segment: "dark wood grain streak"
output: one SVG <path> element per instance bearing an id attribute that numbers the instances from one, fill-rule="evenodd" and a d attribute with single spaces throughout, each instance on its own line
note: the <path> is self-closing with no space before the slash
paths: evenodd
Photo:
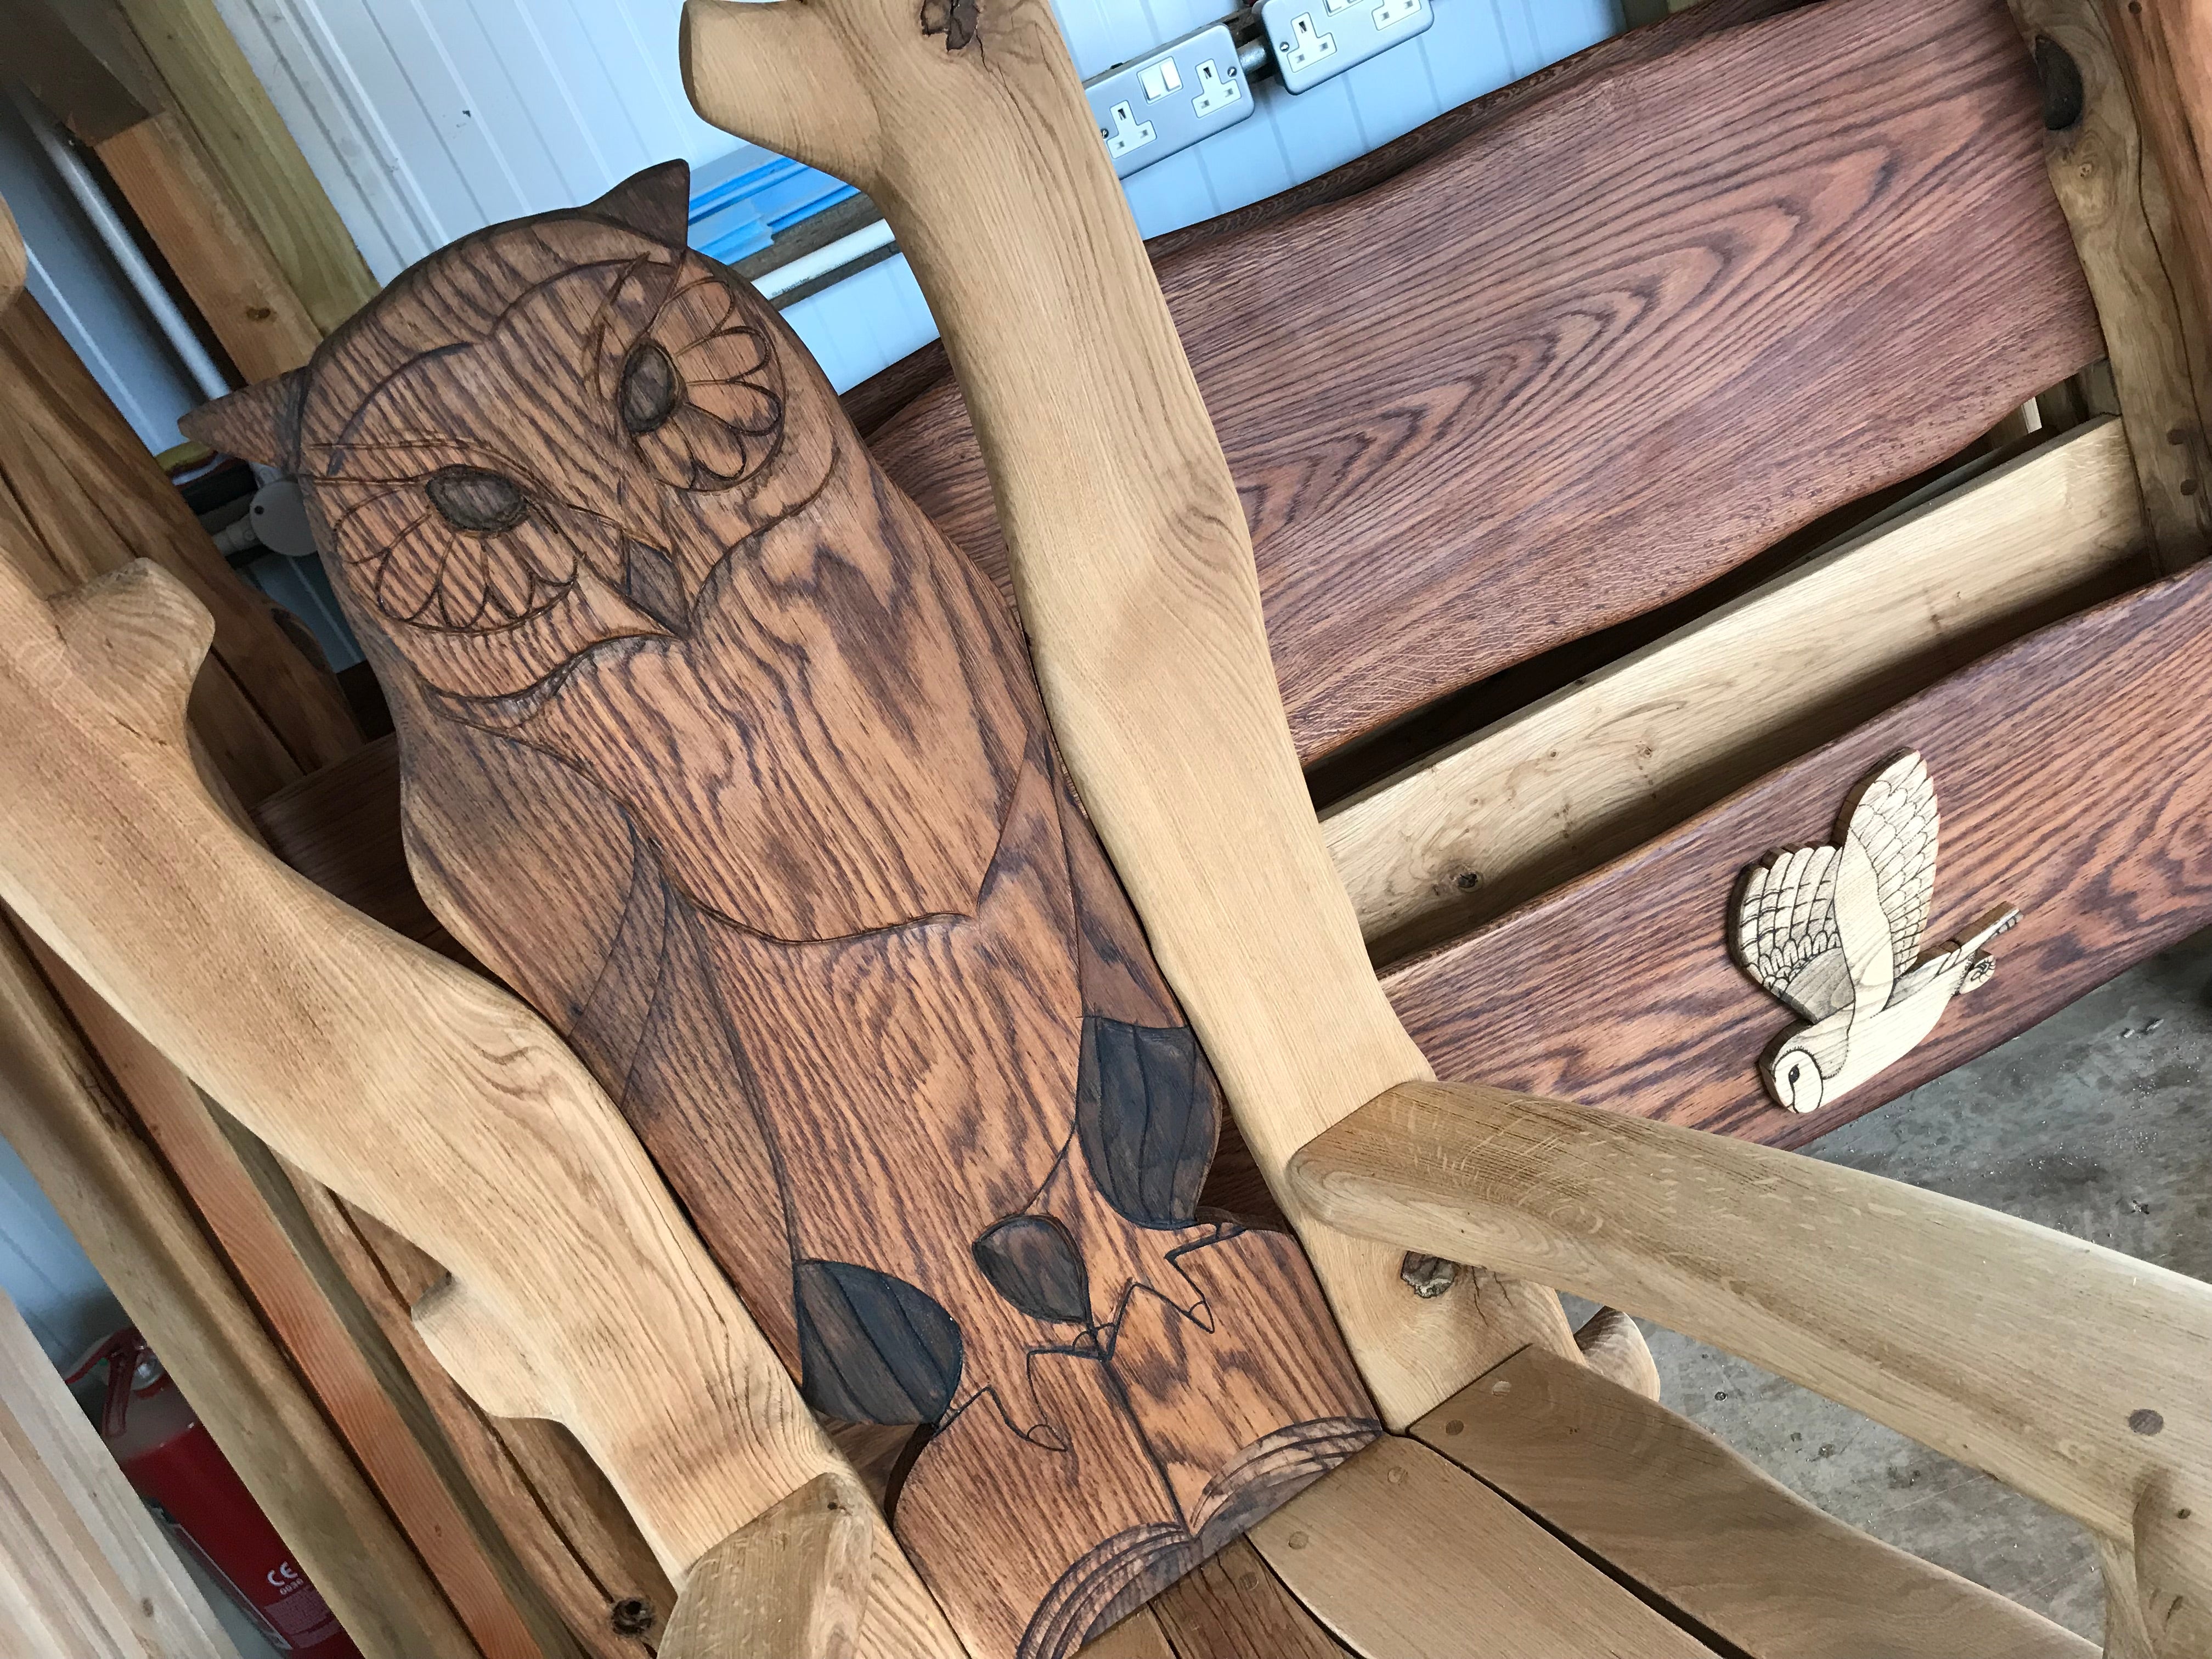
<path id="1" fill-rule="evenodd" d="M 1703 0 L 1691 9 L 1607 39 L 1565 59 L 1443 113 L 1408 132 L 1325 173 L 1256 202 L 1146 240 L 1146 250 L 1157 264 L 1208 240 L 1254 230 L 1315 206 L 1351 197 L 1389 180 L 1532 100 L 1565 91 L 1584 78 L 1654 59 L 1711 33 L 1809 3 L 1811 0 Z M 934 340 L 840 394 L 840 404 L 864 438 L 951 374 L 942 341 Z"/>
<path id="2" fill-rule="evenodd" d="M 682 247 L 688 172 L 672 163 L 585 209 L 492 228 L 429 258 L 324 344 L 303 378 L 217 404 L 199 428 L 239 453 L 296 456 L 328 568 L 395 712 L 408 859 L 431 913 L 554 1024 L 623 1109 L 814 1407 L 845 1420 L 933 1427 L 898 1491 L 893 1525 L 976 1659 L 1061 1659 L 1374 1437 L 1379 1426 L 1297 1242 L 1200 1209 L 1222 1113 L 1215 1079 L 1062 773 L 1017 626 L 992 587 L 873 467 L 811 357 L 747 283 Z M 376 868 L 329 856 L 331 877 L 374 887 Z M 293 857 L 334 854 L 286 825 Z"/>
<path id="3" fill-rule="evenodd" d="M 1160 261 L 1160 277 L 1252 521 L 1271 643 L 1295 738 L 1308 762 L 1462 685 L 1694 589 L 1820 514 L 1951 454 L 2008 410 L 2103 353 L 2095 314 L 2043 167 L 2039 98 L 2026 53 L 1999 0 L 1827 0 L 1534 97 L 1383 185 Z M 923 396 L 873 434 L 878 459 L 948 536 L 1000 576 L 1006 560 L 966 414 L 949 386 Z"/>
<path id="4" fill-rule="evenodd" d="M 1385 978 L 1393 1003 L 1440 1075 L 1583 1101 L 1782 1146 L 1799 1146 L 2008 1039 L 2142 958 L 2212 921 L 2212 571 L 2202 567 L 2031 635 L 1753 785 L 1635 852 Z M 2021 907 L 2021 922 L 1994 945 L 1995 978 L 1947 1010 L 1931 1036 L 1895 1065 L 1824 1110 L 1796 1117 L 1768 1103 L 1755 1069 L 1759 1056 L 1792 1018 L 1730 961 L 1723 933 L 1740 872 L 1772 849 L 1828 841 L 1839 804 L 1869 769 L 1905 748 L 1924 756 L 1937 788 L 1942 825 L 1929 948 L 2002 902 Z"/>

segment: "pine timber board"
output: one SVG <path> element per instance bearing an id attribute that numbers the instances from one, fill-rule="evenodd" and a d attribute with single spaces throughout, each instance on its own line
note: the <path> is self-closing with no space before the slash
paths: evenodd
<path id="1" fill-rule="evenodd" d="M 1197 1216 L 1221 1109 L 1212 1076 L 1066 784 L 1012 618 L 990 586 L 874 472 L 811 361 L 749 287 L 681 249 L 688 176 L 679 164 L 650 171 L 592 207 L 493 228 L 432 257 L 322 348 L 303 382 L 240 393 L 194 422 L 228 449 L 270 460 L 297 453 L 332 575 L 399 721 L 410 856 L 434 911 L 556 1024 L 623 1108 L 816 1409 L 848 1420 L 937 1425 L 899 1492 L 894 1525 L 975 1653 L 1058 1659 L 1370 1438 L 1380 1425 L 1292 1238 Z"/>
<path id="2" fill-rule="evenodd" d="M 2039 94 L 2021 39 L 1998 0 L 1828 0 L 1530 98 L 1449 149 L 1368 191 L 1163 258 L 1158 273 L 1252 525 L 1270 641 L 1295 740 L 1306 761 L 1491 672 L 1695 589 L 1823 512 L 1934 464 L 2105 349 L 2070 236 L 2045 174 Z M 951 387 L 929 392 L 873 434 L 878 459 L 951 538 L 1003 580 L 1006 557 L 973 433 Z"/>
<path id="3" fill-rule="evenodd" d="M 2014 1602 L 1831 1518 L 1686 1419 L 1585 1367 L 1573 1367 L 1534 1347 L 1524 1350 L 1414 1425 L 1413 1436 L 1472 1472 L 1696 1623 L 1760 1659 L 2095 1659 L 2096 1647 Z"/>
<path id="4" fill-rule="evenodd" d="M 2202 566 L 2028 635 L 1753 784 L 1647 844 L 1465 938 L 1386 975 L 1385 988 L 1439 1075 L 1580 1101 L 1779 1145 L 1798 1146 L 1996 1045 L 2144 957 L 2212 921 L 2212 843 L 2204 829 L 2212 788 L 2212 571 Z M 2019 906 L 2023 920 L 1997 945 L 1995 977 L 1953 1007 L 1917 1048 L 1839 1103 L 1808 1115 L 1786 1115 L 1766 1102 L 1756 1062 L 1790 1017 L 1729 959 L 1724 927 L 1741 870 L 1773 849 L 1826 842 L 1844 797 L 1870 770 L 1905 748 L 1925 757 L 1942 803 L 1942 832 L 1929 939 L 1942 939 L 2000 901 Z"/>
<path id="5" fill-rule="evenodd" d="M 1389 963 L 1443 943 L 1614 857 L 2009 641 L 2153 575 L 2130 446 L 2118 420 L 2101 416 L 1855 538 L 1322 813 L 1324 834 L 1377 962 Z"/>

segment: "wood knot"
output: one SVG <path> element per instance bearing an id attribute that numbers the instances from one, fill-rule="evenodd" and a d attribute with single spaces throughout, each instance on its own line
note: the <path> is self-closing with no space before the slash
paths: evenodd
<path id="1" fill-rule="evenodd" d="M 632 1596 L 616 1601 L 610 1609 L 610 1626 L 614 1634 L 623 1637 L 643 1636 L 651 1631 L 656 1620 L 656 1611 L 650 1601 L 644 1597 Z"/>
<path id="2" fill-rule="evenodd" d="M 980 0 L 921 0 L 920 25 L 924 36 L 944 36 L 947 52 L 961 52 L 976 38 L 980 26 Z"/>
<path id="3" fill-rule="evenodd" d="M 2165 1425 L 2162 1415 L 2155 1410 L 2148 1408 L 2139 1408 L 2130 1413 L 2127 1420 L 2129 1428 L 2136 1434 L 2147 1437 L 2154 1436 L 2161 1432 Z"/>

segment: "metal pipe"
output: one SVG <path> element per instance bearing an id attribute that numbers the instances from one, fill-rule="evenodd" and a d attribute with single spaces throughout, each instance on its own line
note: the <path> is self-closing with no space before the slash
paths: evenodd
<path id="1" fill-rule="evenodd" d="M 224 396 L 233 389 L 142 251 L 97 179 L 50 113 L 19 84 L 9 87 L 10 94 L 40 146 L 204 397 L 211 399 Z"/>

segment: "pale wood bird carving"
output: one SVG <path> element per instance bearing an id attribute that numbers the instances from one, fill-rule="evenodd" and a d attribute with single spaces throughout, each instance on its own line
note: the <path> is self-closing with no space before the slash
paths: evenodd
<path id="1" fill-rule="evenodd" d="M 1935 787 L 1922 756 L 1909 750 L 1882 764 L 1847 800 L 1838 822 L 1838 844 L 1777 852 L 1747 870 L 1737 891 L 1730 927 L 1730 951 L 1748 975 L 1808 1023 L 1784 1032 L 1759 1062 L 1762 1078 L 1775 1103 L 1791 1112 L 1808 1113 L 1833 1102 L 1907 1054 L 1933 1030 L 1953 996 L 1985 983 L 1996 961 L 1981 947 L 2019 921 L 2018 910 L 2004 904 L 1984 915 L 1969 933 L 1916 962 L 1933 901 L 1939 821 Z"/>

